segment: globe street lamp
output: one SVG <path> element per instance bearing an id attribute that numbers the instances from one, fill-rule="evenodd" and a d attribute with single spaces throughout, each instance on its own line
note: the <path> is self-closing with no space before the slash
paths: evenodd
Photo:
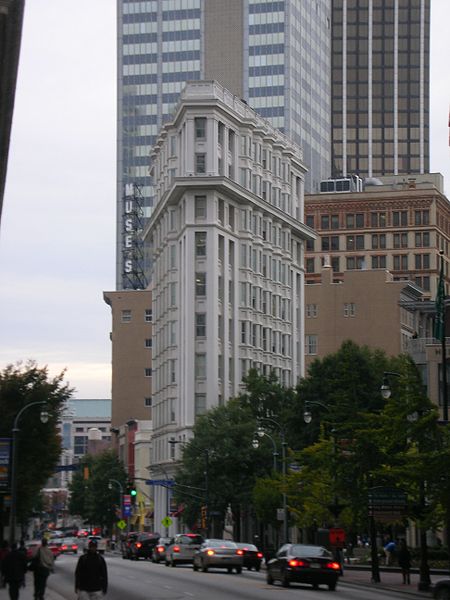
<path id="1" fill-rule="evenodd" d="M 276 445 L 275 441 L 272 436 L 271 436 L 260 427 L 255 433 L 258 437 L 263 437 L 263 436 L 267 437 L 271 440 L 273 448 L 273 453 L 272 451 L 273 459 L 273 470 L 276 471 L 277 469 L 277 458 L 279 455 Z M 252 442 L 252 447 L 256 449 L 260 446 L 259 440 L 255 437 Z"/>
<path id="2" fill-rule="evenodd" d="M 282 495 L 283 509 L 283 543 L 289 543 L 288 515 L 286 487 L 286 449 L 287 443 L 285 437 L 285 431 L 282 425 L 274 419 L 270 417 L 260 417 L 257 422 L 268 422 L 278 428 L 279 434 L 281 439 L 282 453 L 282 469 L 283 491 Z M 266 434 L 263 427 L 259 425 L 257 432 L 258 436 L 262 438 Z"/>
<path id="3" fill-rule="evenodd" d="M 18 452 L 17 435 L 20 431 L 18 426 L 20 418 L 25 410 L 31 407 L 39 405 L 46 405 L 47 401 L 37 401 L 25 405 L 17 414 L 14 420 L 12 432 L 12 451 L 11 474 L 11 501 L 9 531 L 10 544 L 15 543 L 15 538 L 17 502 L 17 476 Z M 40 414 L 40 419 L 42 423 L 47 423 L 49 419 L 49 414 L 47 410 L 43 409 Z"/>

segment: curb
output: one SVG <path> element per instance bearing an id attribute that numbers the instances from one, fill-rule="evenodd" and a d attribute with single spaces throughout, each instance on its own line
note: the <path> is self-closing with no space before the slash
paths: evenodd
<path id="1" fill-rule="evenodd" d="M 404 589 L 399 588 L 390 586 L 388 584 L 378 583 L 360 583 L 356 582 L 346 581 L 340 577 L 339 581 L 338 586 L 343 587 L 341 586 L 356 588 L 360 589 L 377 590 L 383 590 L 387 592 L 393 592 L 407 596 L 417 598 L 432 598 L 432 592 L 422 592 Z"/>

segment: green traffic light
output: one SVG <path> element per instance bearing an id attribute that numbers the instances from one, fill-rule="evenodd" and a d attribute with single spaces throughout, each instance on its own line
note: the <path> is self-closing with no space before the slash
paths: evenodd
<path id="1" fill-rule="evenodd" d="M 131 489 L 130 491 L 130 495 L 132 496 L 136 496 L 137 494 L 137 493 L 136 489 Z"/>

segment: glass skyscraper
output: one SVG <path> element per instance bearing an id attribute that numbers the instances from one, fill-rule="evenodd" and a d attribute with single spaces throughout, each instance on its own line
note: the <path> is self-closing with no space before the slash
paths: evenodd
<path id="1" fill-rule="evenodd" d="M 345 176 L 357 174 L 363 177 L 425 173 L 429 171 L 429 60 L 430 0 L 333 0 L 332 27 L 332 176 Z"/>
<path id="2" fill-rule="evenodd" d="M 305 164 L 309 170 L 305 183 L 306 191 L 317 192 L 321 180 L 328 177 L 331 169 L 330 86 L 331 0 L 118 0 L 118 132 L 117 177 L 117 288 L 143 287 L 149 267 L 149 261 L 142 252 L 139 232 L 152 211 L 153 191 L 149 168 L 149 151 L 162 124 L 170 119 L 186 81 L 201 80 L 215 80 L 244 100 L 262 116 L 303 148 Z"/>

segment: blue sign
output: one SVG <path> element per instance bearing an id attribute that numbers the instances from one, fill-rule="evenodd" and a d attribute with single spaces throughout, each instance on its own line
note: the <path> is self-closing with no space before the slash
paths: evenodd
<path id="1" fill-rule="evenodd" d="M 10 438 L 0 438 L 0 490 L 5 490 L 9 489 L 9 476 L 10 454 L 11 441 Z"/>
<path id="2" fill-rule="evenodd" d="M 128 517 L 131 516 L 131 505 L 124 504 L 123 509 L 123 515 L 124 517 Z"/>
<path id="3" fill-rule="evenodd" d="M 151 480 L 147 480 L 144 482 L 148 485 L 154 486 L 157 485 L 157 486 L 172 487 L 175 485 L 175 481 L 172 479 L 153 479 Z"/>

